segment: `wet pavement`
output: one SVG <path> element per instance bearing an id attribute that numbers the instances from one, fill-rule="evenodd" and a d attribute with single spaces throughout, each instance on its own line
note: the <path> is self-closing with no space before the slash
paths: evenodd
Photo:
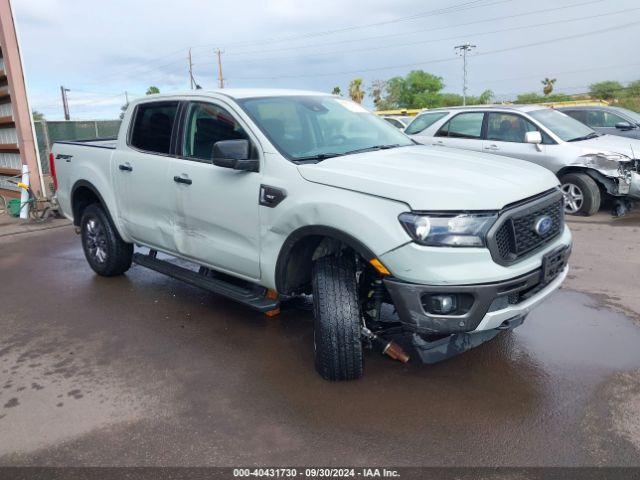
<path id="1" fill-rule="evenodd" d="M 526 466 L 557 465 L 640 465 L 640 425 L 636 413 L 640 407 L 640 329 L 634 321 L 600 304 L 601 298 L 567 290 L 560 291 L 530 315 L 522 326 L 452 360 L 435 365 L 399 364 L 370 351 L 365 358 L 365 377 L 357 382 L 333 384 L 323 381 L 313 370 L 311 314 L 301 310 L 287 310 L 272 320 L 232 302 L 135 266 L 123 277 L 107 279 L 95 276 L 84 260 L 79 242 L 71 227 L 0 238 L 0 464 L 71 465 L 395 465 L 503 465 Z"/>

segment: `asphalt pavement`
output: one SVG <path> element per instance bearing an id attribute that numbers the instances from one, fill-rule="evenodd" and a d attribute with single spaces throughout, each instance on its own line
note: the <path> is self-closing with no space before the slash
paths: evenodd
<path id="1" fill-rule="evenodd" d="M 78 237 L 69 226 L 0 237 L 0 465 L 170 465 L 174 466 L 305 465 L 483 466 L 640 465 L 640 330 L 635 302 L 639 217 L 613 225 L 606 213 L 577 223 L 571 277 L 564 288 L 531 314 L 520 327 L 458 357 L 436 365 L 400 364 L 371 351 L 366 354 L 364 379 L 347 383 L 327 383 L 313 371 L 311 313 L 290 307 L 277 318 L 269 318 L 237 304 L 137 266 L 119 278 L 96 277 L 84 259 Z"/>

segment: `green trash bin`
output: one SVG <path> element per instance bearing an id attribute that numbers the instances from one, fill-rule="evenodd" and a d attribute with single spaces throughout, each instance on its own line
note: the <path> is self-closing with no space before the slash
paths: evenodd
<path id="1" fill-rule="evenodd" d="M 14 217 L 19 217 L 20 215 L 21 203 L 20 199 L 11 199 L 7 204 L 7 210 L 9 214 L 10 215 Z"/>

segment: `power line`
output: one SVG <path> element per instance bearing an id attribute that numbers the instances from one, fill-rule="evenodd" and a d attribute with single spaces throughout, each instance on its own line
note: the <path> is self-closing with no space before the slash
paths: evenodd
<path id="1" fill-rule="evenodd" d="M 348 50 L 343 50 L 305 54 L 307 56 L 315 55 L 316 56 L 333 55 L 351 53 L 360 53 L 372 51 L 378 51 L 382 49 L 395 48 L 420 45 L 458 39 L 460 38 L 484 36 L 511 31 L 518 31 L 524 29 L 561 24 L 603 17 L 640 10 L 640 7 L 638 7 L 607 13 L 573 18 L 566 20 L 561 20 L 550 22 L 545 22 L 514 27 L 509 27 L 490 31 L 470 33 L 462 33 L 454 36 L 423 40 L 406 43 L 379 46 Z M 282 59 L 288 59 L 292 58 L 291 56 L 281 57 L 256 57 L 260 61 L 272 61 Z M 246 62 L 248 59 L 244 59 L 240 62 Z M 238 63 L 239 61 L 233 62 L 233 59 L 230 63 Z M 298 50 L 298 48 L 293 49 Z"/>
<path id="2" fill-rule="evenodd" d="M 405 36 L 420 33 L 430 33 L 441 30 L 448 30 L 493 21 L 497 21 L 533 15 L 536 14 L 545 13 L 598 3 L 601 3 L 605 0 L 590 0 L 590 1 L 578 3 L 557 7 L 526 12 L 524 13 L 473 21 L 455 25 L 449 25 L 440 27 L 416 30 L 404 32 L 351 39 L 298 46 L 293 47 L 289 46 L 266 50 L 255 50 L 235 52 L 229 52 L 233 56 L 237 56 L 251 54 L 259 54 L 302 49 L 349 43 L 382 39 L 387 40 L 392 37 Z"/>
<path id="3" fill-rule="evenodd" d="M 265 77 L 233 77 L 237 80 L 273 80 L 299 78 L 318 77 L 328 77 L 337 75 L 358 74 L 370 72 L 415 67 L 430 64 L 449 62 L 456 60 L 456 56 L 438 59 L 379 67 L 352 70 L 337 72 L 320 72 L 292 75 Z M 614 30 L 626 28 L 640 24 L 640 21 L 627 23 L 597 30 L 591 30 L 588 32 L 545 40 L 536 42 L 498 49 L 486 51 L 476 54 L 476 56 L 483 56 L 488 55 L 548 44 L 560 41 L 585 37 L 607 32 Z"/>
<path id="4" fill-rule="evenodd" d="M 242 46 L 262 45 L 315 37 L 328 35 L 361 29 L 408 21 L 426 17 L 458 12 L 474 8 L 485 7 L 513 1 L 514 0 L 497 0 L 491 3 L 481 4 L 486 0 L 474 0 L 447 7 L 385 21 L 360 25 L 343 27 L 338 29 L 329 30 L 285 37 L 259 40 L 248 42 L 238 42 L 224 45 L 228 46 L 238 45 Z M 131 73 L 131 68 L 135 70 L 145 66 L 178 54 L 182 53 L 185 49 L 180 49 L 129 68 L 125 75 Z M 149 69 L 155 70 L 181 62 L 182 60 L 179 59 L 163 65 L 157 66 L 153 66 Z M 100 82 L 107 78 L 111 78 L 124 72 L 113 72 L 112 74 L 108 74 L 101 77 Z M 194 49 L 208 48 L 217 44 L 204 44 L 191 47 Z"/>

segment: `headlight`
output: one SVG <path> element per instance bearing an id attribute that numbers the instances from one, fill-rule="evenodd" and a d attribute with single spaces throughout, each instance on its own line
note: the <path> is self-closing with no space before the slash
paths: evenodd
<path id="1" fill-rule="evenodd" d="M 412 239 L 421 245 L 434 246 L 461 247 L 484 247 L 487 232 L 497 218 L 497 213 L 491 212 L 487 213 L 428 213 L 424 214 L 404 213 L 399 216 L 399 220 Z"/>

